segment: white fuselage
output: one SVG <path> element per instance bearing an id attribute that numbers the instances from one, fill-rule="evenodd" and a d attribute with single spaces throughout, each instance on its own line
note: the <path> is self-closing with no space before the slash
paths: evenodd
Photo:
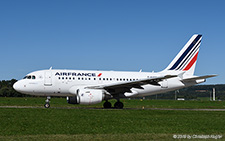
<path id="1" fill-rule="evenodd" d="M 93 86 L 111 84 L 119 84 L 121 83 L 135 81 L 148 78 L 155 78 L 164 75 L 163 73 L 159 72 L 160 73 L 134 72 L 110 71 L 94 71 L 72 70 L 43 70 L 39 71 L 36 71 L 28 74 L 25 79 L 19 80 L 14 87 L 18 91 L 27 94 L 39 96 L 74 96 L 76 89 L 85 87 L 89 86 Z M 181 88 L 187 86 L 181 82 L 179 77 L 174 78 L 167 79 L 159 82 L 160 86 L 153 85 L 149 84 L 143 85 L 142 88 L 132 88 L 130 94 L 128 91 L 123 95 L 126 97 L 139 97 L 157 94 L 157 93 L 161 93 Z"/>
<path id="2" fill-rule="evenodd" d="M 143 72 L 133 72 L 111 71 L 96 71 L 74 70 L 51 70 L 53 69 L 46 70 L 36 71 L 29 74 L 22 80 L 20 80 L 13 85 L 14 89 L 22 93 L 39 96 L 47 96 L 45 107 L 50 107 L 49 102 L 50 96 L 63 96 L 67 97 L 68 103 L 73 104 L 94 104 L 99 103 L 104 100 L 106 100 L 106 102 L 103 104 L 104 108 L 111 108 L 111 103 L 107 101 L 112 98 L 117 99 L 117 101 L 114 105 L 114 107 L 119 108 L 123 108 L 123 104 L 118 100 L 121 98 L 136 97 L 140 97 L 162 93 L 205 82 L 206 78 L 214 77 L 217 75 L 195 76 L 194 77 L 194 73 L 202 37 L 203 36 L 199 34 L 194 34 L 181 50 L 168 66 L 162 71 L 157 73 Z"/>

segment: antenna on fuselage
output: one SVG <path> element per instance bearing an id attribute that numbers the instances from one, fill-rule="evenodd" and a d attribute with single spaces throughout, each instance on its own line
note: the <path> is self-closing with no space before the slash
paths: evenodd
<path id="1" fill-rule="evenodd" d="M 52 66 L 48 69 L 51 70 L 52 70 Z"/>
<path id="2" fill-rule="evenodd" d="M 141 68 L 139 72 L 142 72 L 142 70 Z"/>

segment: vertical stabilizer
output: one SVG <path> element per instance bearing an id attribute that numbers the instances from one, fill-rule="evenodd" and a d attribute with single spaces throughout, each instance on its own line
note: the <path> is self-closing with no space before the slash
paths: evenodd
<path id="1" fill-rule="evenodd" d="M 168 66 L 164 71 L 181 71 L 185 72 L 184 75 L 185 76 L 193 76 L 195 69 L 196 64 L 198 55 L 201 42 L 202 36 L 203 35 L 198 34 L 194 34 L 182 49 Z"/>

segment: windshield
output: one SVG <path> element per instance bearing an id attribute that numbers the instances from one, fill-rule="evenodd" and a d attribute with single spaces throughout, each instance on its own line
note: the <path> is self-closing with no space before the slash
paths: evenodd
<path id="1" fill-rule="evenodd" d="M 28 75 L 23 78 L 24 79 L 36 79 L 36 76 L 32 75 Z"/>

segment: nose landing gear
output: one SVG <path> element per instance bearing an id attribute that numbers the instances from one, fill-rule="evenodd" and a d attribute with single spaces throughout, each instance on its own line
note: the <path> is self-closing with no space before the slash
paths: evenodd
<path id="1" fill-rule="evenodd" d="M 45 108 L 49 108 L 50 106 L 50 101 L 51 97 L 49 95 L 45 101 L 46 103 L 44 105 Z"/>

